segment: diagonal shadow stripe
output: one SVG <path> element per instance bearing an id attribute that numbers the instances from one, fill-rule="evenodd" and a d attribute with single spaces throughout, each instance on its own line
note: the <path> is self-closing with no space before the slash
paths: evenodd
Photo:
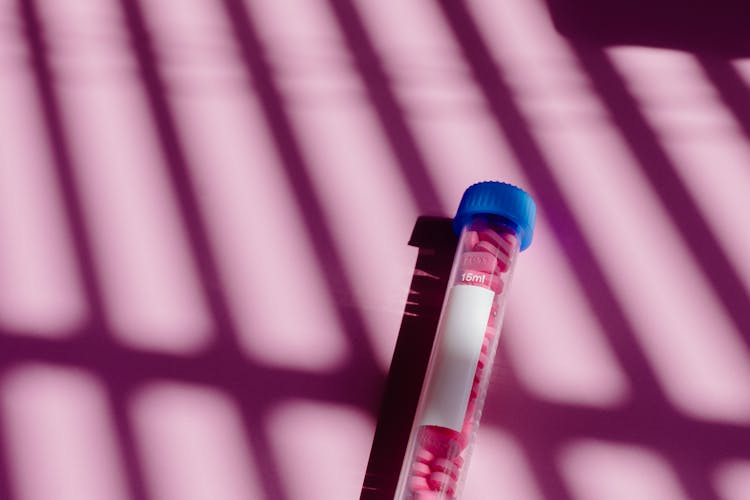
<path id="1" fill-rule="evenodd" d="M 288 183 L 294 193 L 299 212 L 307 229 L 307 236 L 312 245 L 321 268 L 327 270 L 323 274 L 332 299 L 344 297 L 338 302 L 334 300 L 341 324 L 348 337 L 352 352 L 347 369 L 360 374 L 366 366 L 369 373 L 378 373 L 372 346 L 370 345 L 364 320 L 356 307 L 343 307 L 340 302 L 350 301 L 353 296 L 353 286 L 347 277 L 333 237 L 320 203 L 315 194 L 309 173 L 310 169 L 303 155 L 284 107 L 284 99 L 275 84 L 272 70 L 265 58 L 264 48 L 254 28 L 254 23 L 248 8 L 241 0 L 221 0 L 248 72 L 278 153 L 284 165 Z"/>
<path id="2" fill-rule="evenodd" d="M 202 215 L 196 203 L 197 196 L 193 188 L 189 177 L 188 162 L 177 134 L 174 118 L 165 97 L 165 88 L 158 72 L 156 60 L 151 45 L 151 41 L 137 0 L 119 0 L 120 4 L 143 86 L 157 131 L 171 184 L 186 228 L 194 262 L 198 270 L 203 294 L 210 308 L 216 329 L 217 341 L 213 348 L 224 349 L 233 355 L 239 351 L 238 342 L 233 330 L 231 318 L 222 287 L 216 286 L 219 282 L 217 266 L 212 255 L 209 241 Z"/>
<path id="3" fill-rule="evenodd" d="M 63 127 L 59 102 L 54 86 L 54 75 L 49 64 L 43 26 L 33 0 L 18 0 L 19 16 L 24 24 L 30 55 L 30 64 L 34 74 L 39 98 L 56 166 L 56 173 L 72 238 L 78 266 L 90 312 L 90 329 L 83 335 L 94 344 L 103 341 L 102 335 L 106 330 L 106 322 L 101 301 L 101 294 L 95 273 L 88 233 L 74 178 L 72 158 L 68 146 L 68 141 Z M 114 438 L 118 449 L 122 454 L 124 469 L 130 496 L 136 500 L 148 500 L 138 463 L 134 442 L 133 432 L 128 421 L 125 405 L 126 389 L 119 381 L 103 379 L 107 392 L 108 402 L 116 432 Z"/>
<path id="4" fill-rule="evenodd" d="M 344 35 L 350 52 L 354 58 L 356 66 L 365 84 L 369 98 L 377 113 L 384 131 L 401 165 L 401 172 L 422 214 L 441 212 L 441 204 L 433 182 L 428 172 L 427 166 L 414 137 L 405 120 L 404 111 L 393 94 L 390 80 L 386 73 L 354 3 L 329 0 L 329 5 Z"/>
<path id="5" fill-rule="evenodd" d="M 621 131 L 631 150 L 637 159 L 645 178 L 649 181 L 664 210 L 680 233 L 704 278 L 711 284 L 716 294 L 738 331 L 743 334 L 742 339 L 750 348 L 750 297 L 703 215 L 696 205 L 684 183 L 677 173 L 677 169 L 660 144 L 658 139 L 640 110 L 638 103 L 628 91 L 623 80 L 612 63 L 602 50 L 573 43 L 571 47 L 591 81 L 594 89 L 601 98 L 615 124 Z"/>
<path id="6" fill-rule="evenodd" d="M 747 84 L 738 73 L 736 69 L 732 67 L 731 62 L 724 59 L 712 58 L 705 56 L 696 56 L 696 61 L 701 67 L 706 77 L 716 90 L 727 111 L 732 114 L 748 140 L 750 140 L 750 90 Z"/>

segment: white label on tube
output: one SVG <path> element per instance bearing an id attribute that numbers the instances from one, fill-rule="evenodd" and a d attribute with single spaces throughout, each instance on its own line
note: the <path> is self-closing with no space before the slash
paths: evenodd
<path id="1" fill-rule="evenodd" d="M 486 329 L 494 295 L 493 291 L 482 287 L 467 285 L 456 285 L 451 289 L 437 335 L 439 342 L 433 363 L 431 381 L 425 392 L 424 408 L 420 425 L 434 425 L 448 428 L 461 432 Z"/>

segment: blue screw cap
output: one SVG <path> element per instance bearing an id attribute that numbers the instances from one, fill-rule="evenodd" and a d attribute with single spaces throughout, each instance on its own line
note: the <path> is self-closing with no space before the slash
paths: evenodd
<path id="1" fill-rule="evenodd" d="M 487 181 L 474 184 L 465 191 L 462 198 L 453 222 L 454 231 L 459 234 L 464 226 L 476 215 L 493 215 L 501 217 L 512 223 L 518 233 L 521 252 L 529 247 L 532 240 L 536 210 L 535 202 L 528 193 L 521 189 L 508 183 L 493 181 Z"/>

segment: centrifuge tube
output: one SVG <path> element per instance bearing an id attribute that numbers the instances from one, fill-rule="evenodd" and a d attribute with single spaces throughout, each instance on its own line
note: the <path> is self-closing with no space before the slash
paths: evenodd
<path id="1" fill-rule="evenodd" d="M 490 181 L 474 184 L 466 190 L 460 203 L 453 225 L 459 237 L 453 265 L 432 351 L 394 500 L 451 500 L 459 498 L 484 403 L 504 312 L 505 300 L 518 254 L 530 245 L 534 228 L 535 203 L 526 192 L 510 184 Z"/>

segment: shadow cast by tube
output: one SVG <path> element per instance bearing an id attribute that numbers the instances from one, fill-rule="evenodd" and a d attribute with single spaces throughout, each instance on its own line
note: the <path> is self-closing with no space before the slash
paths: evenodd
<path id="1" fill-rule="evenodd" d="M 432 346 L 451 268 L 457 240 L 452 228 L 452 219 L 422 216 L 417 219 L 409 244 L 418 247 L 419 251 L 403 316 L 388 376 L 361 494 L 360 500 L 389 500 L 394 497 L 398 479 Z"/>

